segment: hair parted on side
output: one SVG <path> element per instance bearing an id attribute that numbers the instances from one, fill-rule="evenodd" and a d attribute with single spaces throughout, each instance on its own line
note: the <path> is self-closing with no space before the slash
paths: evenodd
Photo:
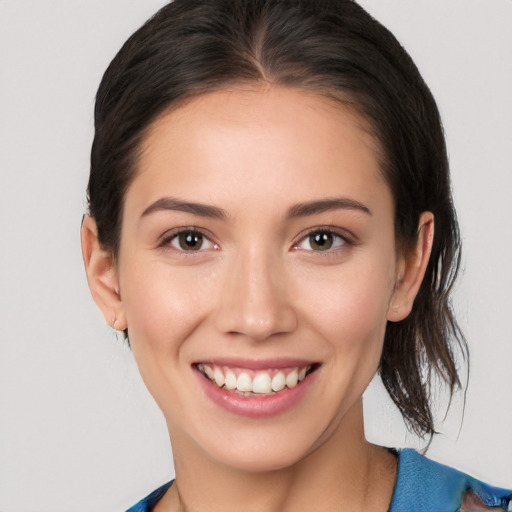
<path id="1" fill-rule="evenodd" d="M 447 153 L 442 125 L 436 103 L 411 58 L 391 33 L 352 0 L 174 0 L 159 11 L 129 38 L 107 69 L 98 90 L 95 111 L 95 128 L 88 193 L 89 211 L 97 222 L 99 242 L 116 257 L 118 253 L 124 196 L 137 171 L 138 156 L 148 128 L 160 115 L 194 96 L 228 87 L 250 84 L 267 84 L 305 89 L 336 100 L 353 109 L 367 122 L 380 146 L 381 169 L 394 197 L 396 238 L 401 250 L 407 251 L 416 240 L 419 215 L 425 211 L 433 212 L 435 219 L 434 243 L 426 274 L 410 315 L 402 322 L 388 323 L 379 370 L 384 385 L 411 429 L 420 435 L 432 436 L 435 430 L 429 395 L 430 378 L 436 373 L 445 381 L 451 393 L 460 383 L 456 362 L 457 352 L 467 358 L 467 346 L 451 309 L 450 294 L 460 264 L 460 235 L 452 200 Z"/>

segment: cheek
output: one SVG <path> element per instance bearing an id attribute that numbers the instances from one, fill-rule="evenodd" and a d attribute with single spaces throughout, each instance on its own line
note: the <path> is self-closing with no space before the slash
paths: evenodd
<path id="1" fill-rule="evenodd" d="M 214 274 L 185 267 L 179 269 L 158 261 L 134 266 L 132 272 L 128 269 L 122 290 L 123 305 L 127 316 L 129 336 L 134 351 L 147 350 L 166 352 L 179 349 L 181 344 L 206 316 L 212 305 L 214 282 Z"/>
<path id="2" fill-rule="evenodd" d="M 310 298 L 312 313 L 311 318 L 329 341 L 334 352 L 334 357 L 345 357 L 350 352 L 355 359 L 360 354 L 373 351 L 375 356 L 371 359 L 379 358 L 387 322 L 386 317 L 394 280 L 394 263 L 375 260 L 352 266 L 340 267 L 336 274 L 317 283 L 316 291 Z"/>

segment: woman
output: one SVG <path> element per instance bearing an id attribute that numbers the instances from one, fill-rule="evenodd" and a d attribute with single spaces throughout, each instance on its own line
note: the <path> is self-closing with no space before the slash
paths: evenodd
<path id="1" fill-rule="evenodd" d="M 459 234 L 451 197 L 445 143 L 436 104 L 410 58 L 390 33 L 353 1 L 177 0 L 162 9 L 127 41 L 108 69 L 98 90 L 89 192 L 90 213 L 82 225 L 83 253 L 91 292 L 109 325 L 127 335 L 144 381 L 165 415 L 173 450 L 176 478 L 130 510 L 251 510 L 469 510 L 508 506 L 511 492 L 492 487 L 406 450 L 398 452 L 373 445 L 364 439 L 361 395 L 377 371 L 412 431 L 427 437 L 436 433 L 428 397 L 430 377 L 438 373 L 452 392 L 460 383 L 454 355 L 467 349 L 448 302 L 459 261 Z"/>

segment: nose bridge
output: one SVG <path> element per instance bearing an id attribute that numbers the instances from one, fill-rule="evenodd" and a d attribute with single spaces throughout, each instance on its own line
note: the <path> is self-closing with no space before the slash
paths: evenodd
<path id="1" fill-rule="evenodd" d="M 240 251 L 231 263 L 226 273 L 224 290 L 220 291 L 221 295 L 221 304 L 218 316 L 218 327 L 224 332 L 241 334 L 255 340 L 265 340 L 274 334 L 290 332 L 296 327 L 296 319 L 295 312 L 288 296 L 286 281 L 286 276 L 280 256 L 273 251 L 260 247 L 255 243 Z"/>

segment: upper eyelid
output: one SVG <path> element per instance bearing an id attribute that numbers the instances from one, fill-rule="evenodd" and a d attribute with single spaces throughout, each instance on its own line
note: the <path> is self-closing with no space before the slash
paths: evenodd
<path id="1" fill-rule="evenodd" d="M 327 249 L 323 250 L 316 250 L 312 248 L 307 248 L 301 247 L 315 231 L 314 231 L 309 235 L 307 235 L 294 244 L 292 248 L 294 250 L 301 250 L 307 252 L 311 252 L 325 255 L 326 254 L 335 252 L 341 250 L 352 243 L 345 238 L 335 232 L 331 232 L 333 238 L 337 238 L 339 240 L 340 246 L 336 247 L 331 247 Z"/>
<path id="2" fill-rule="evenodd" d="M 183 226 L 181 227 L 173 228 L 165 232 L 159 236 L 157 242 L 159 247 L 167 244 L 173 239 L 180 234 L 186 232 L 198 233 L 205 237 L 212 243 L 218 245 L 213 236 L 209 231 L 195 226 Z"/>
<path id="3" fill-rule="evenodd" d="M 322 226 L 315 226 L 302 232 L 298 235 L 297 235 L 292 243 L 292 247 L 296 247 L 300 243 L 309 236 L 315 233 L 322 232 L 330 233 L 341 238 L 351 245 L 357 242 L 357 237 L 347 230 L 343 228 L 329 225 L 324 225 Z M 207 238 L 212 243 L 220 247 L 220 244 L 209 230 L 204 229 L 197 226 L 180 226 L 167 231 L 158 237 L 158 246 L 162 246 L 168 244 L 170 241 L 181 233 L 186 232 L 196 232 Z"/>
<path id="4" fill-rule="evenodd" d="M 293 245 L 295 246 L 301 242 L 306 238 L 311 235 L 315 233 L 331 233 L 334 235 L 338 236 L 344 240 L 348 243 L 355 243 L 356 237 L 345 229 L 332 226 L 317 226 L 303 232 L 296 237 Z"/>

